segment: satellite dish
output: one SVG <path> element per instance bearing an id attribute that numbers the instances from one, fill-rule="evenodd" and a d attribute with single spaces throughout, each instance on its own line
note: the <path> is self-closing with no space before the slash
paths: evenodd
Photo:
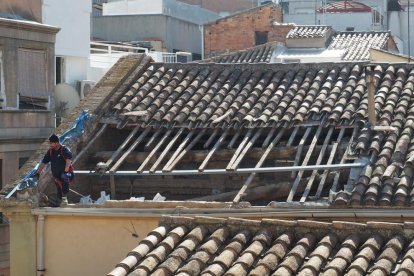
<path id="1" fill-rule="evenodd" d="M 64 83 L 60 83 L 55 86 L 55 111 L 58 117 L 65 117 L 78 105 L 80 101 L 80 97 L 78 93 L 73 87 L 69 85 Z"/>

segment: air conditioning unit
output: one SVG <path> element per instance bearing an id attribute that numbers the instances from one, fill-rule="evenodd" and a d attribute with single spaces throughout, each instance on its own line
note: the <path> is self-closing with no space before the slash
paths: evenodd
<path id="1" fill-rule="evenodd" d="M 88 80 L 83 80 L 81 81 L 77 81 L 76 87 L 80 97 L 80 99 L 82 99 L 86 96 L 87 96 L 91 89 L 94 87 L 95 83 L 94 81 Z"/>

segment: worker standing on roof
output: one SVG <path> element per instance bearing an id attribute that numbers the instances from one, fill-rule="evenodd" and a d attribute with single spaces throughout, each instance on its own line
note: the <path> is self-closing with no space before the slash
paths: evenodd
<path id="1" fill-rule="evenodd" d="M 67 195 L 69 191 L 69 185 L 74 176 L 73 172 L 72 163 L 72 154 L 69 148 L 65 146 L 60 144 L 58 135 L 52 134 L 49 138 L 50 145 L 50 149 L 46 152 L 40 165 L 37 171 L 38 176 L 39 175 L 47 163 L 51 162 L 51 168 L 52 174 L 54 178 L 57 189 L 57 196 L 60 201 L 60 206 L 64 206 L 68 204 Z"/>

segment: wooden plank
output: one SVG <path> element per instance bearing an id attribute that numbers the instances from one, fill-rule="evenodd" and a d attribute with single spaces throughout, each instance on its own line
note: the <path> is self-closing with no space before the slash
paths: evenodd
<path id="1" fill-rule="evenodd" d="M 247 144 L 239 155 L 236 160 L 233 164 L 231 168 L 232 170 L 236 170 L 238 166 L 248 151 L 254 144 L 256 141 L 260 136 L 263 130 L 263 128 L 262 128 L 258 130 L 253 137 Z"/>
<path id="2" fill-rule="evenodd" d="M 333 146 L 331 150 L 329 158 L 328 157 L 327 165 L 331 165 L 336 154 L 336 152 L 344 134 L 345 130 L 345 128 L 343 128 L 341 129 L 336 141 Z M 323 188 L 325 184 L 326 180 L 328 176 L 329 170 L 324 170 L 319 184 L 317 190 L 316 195 L 315 195 L 318 200 L 321 196 Z"/>
<path id="3" fill-rule="evenodd" d="M 108 168 L 120 154 L 125 148 L 138 131 L 139 130 L 139 126 L 136 126 L 131 132 L 128 136 L 119 147 L 107 161 L 104 165 Z"/>
<path id="4" fill-rule="evenodd" d="M 334 126 L 331 126 L 327 134 L 323 143 L 323 145 L 317 160 L 316 165 L 322 164 L 321 163 L 325 154 L 325 152 L 330 141 L 334 128 Z M 303 194 L 300 200 L 300 202 L 305 202 L 309 194 L 318 171 L 316 170 L 315 169 L 312 173 L 311 177 L 310 177 Z"/>
<path id="5" fill-rule="evenodd" d="M 207 165 L 209 161 L 213 155 L 217 150 L 220 146 L 221 144 L 225 139 L 229 131 L 227 128 L 218 140 L 213 147 L 209 152 L 204 160 L 198 169 L 200 172 L 204 170 Z"/>
<path id="6" fill-rule="evenodd" d="M 163 171 L 167 169 L 169 166 L 176 158 L 184 148 L 190 140 L 194 134 L 195 132 L 194 128 L 193 130 L 190 131 L 178 147 L 174 152 L 170 159 L 167 162 L 164 166 Z"/>
<path id="7" fill-rule="evenodd" d="M 297 148 L 296 156 L 294 161 L 294 165 L 292 166 L 298 166 L 301 158 L 304 145 L 312 129 L 312 127 L 308 127 L 305 132 Z M 291 174 L 291 178 L 294 179 L 296 178 L 297 172 L 295 171 L 294 170 Z"/>
<path id="8" fill-rule="evenodd" d="M 375 86 L 373 72 L 373 68 L 371 68 L 371 66 L 365 68 L 365 76 L 367 80 L 368 98 L 368 119 L 369 123 L 373 126 L 375 126 L 376 122 L 375 105 Z"/>
<path id="9" fill-rule="evenodd" d="M 187 153 L 192 149 L 205 133 L 206 129 L 203 129 L 202 131 L 198 133 L 198 134 L 190 144 L 182 151 L 180 153 L 174 160 L 166 169 L 164 170 L 168 172 L 172 170 L 176 165 L 184 156 Z"/>
<path id="10" fill-rule="evenodd" d="M 298 126 L 296 127 L 295 127 L 286 145 L 287 147 L 291 146 L 298 132 L 299 128 Z"/>
<path id="11" fill-rule="evenodd" d="M 109 124 L 104 124 L 96 134 L 90 139 L 86 145 L 75 157 L 72 161 L 73 165 L 74 164 L 79 160 L 79 158 L 83 156 L 83 155 L 96 140 L 97 139 L 103 134 L 106 129 L 108 125 Z"/>
<path id="12" fill-rule="evenodd" d="M 161 127 L 157 129 L 149 140 L 144 147 L 146 149 L 152 148 L 151 147 L 152 145 L 156 140 L 163 129 L 162 127 Z"/>
<path id="13" fill-rule="evenodd" d="M 216 128 L 211 135 L 204 145 L 203 147 L 204 149 L 208 148 L 214 139 L 217 135 L 219 131 L 219 128 Z"/>
<path id="14" fill-rule="evenodd" d="M 232 138 L 227 147 L 228 149 L 232 149 L 234 144 L 238 138 L 241 134 L 241 129 L 238 129 L 237 131 Z"/>
<path id="15" fill-rule="evenodd" d="M 249 129 L 245 135 L 243 139 L 229 163 L 226 168 L 226 170 L 231 170 L 232 168 L 233 163 L 235 162 L 238 156 L 241 152 L 245 146 L 248 142 L 253 132 L 253 129 Z"/>
<path id="16" fill-rule="evenodd" d="M 180 128 L 180 129 L 174 137 L 166 147 L 154 164 L 151 168 L 150 171 L 150 172 L 154 172 L 157 168 L 158 166 L 164 158 L 167 153 L 171 148 L 177 140 L 181 135 L 184 130 L 184 128 Z"/>
<path id="17" fill-rule="evenodd" d="M 331 190 L 335 192 L 336 191 L 339 180 L 340 175 L 340 171 L 341 170 L 337 171 L 334 178 L 332 188 L 331 186 Z M 352 144 L 352 143 L 355 138 L 357 131 L 357 127 L 355 127 L 350 140 L 348 144 L 348 145 Z M 347 152 L 345 151 L 343 155 L 339 164 L 341 164 L 345 163 L 345 159 Z"/>
<path id="18" fill-rule="evenodd" d="M 319 126 L 315 135 L 308 150 L 302 163 L 302 166 L 306 166 L 308 163 L 315 147 L 319 137 L 322 129 L 322 125 L 319 125 Z M 293 198 L 295 194 L 301 179 L 303 175 L 304 171 L 299 171 L 293 184 L 286 202 L 292 202 Z M 307 138 L 303 139 L 306 140 L 306 139 Z"/>
<path id="19" fill-rule="evenodd" d="M 137 170 L 138 173 L 141 173 L 144 169 L 151 159 L 159 149 L 165 142 L 171 133 L 173 129 L 169 129 L 164 135 L 147 157 L 145 159 Z"/>
<path id="20" fill-rule="evenodd" d="M 127 156 L 140 144 L 149 132 L 152 129 L 150 128 L 146 128 L 138 137 L 134 142 L 128 149 L 119 159 L 112 167 L 109 171 L 112 172 L 116 171 L 124 161 Z"/>
<path id="21" fill-rule="evenodd" d="M 255 167 L 256 168 L 257 168 L 261 167 L 264 162 L 271 151 L 277 144 L 280 140 L 284 134 L 285 130 L 283 127 L 278 133 L 276 136 L 268 146 L 258 162 Z M 239 202 L 242 197 L 256 175 L 256 173 L 251 173 L 240 190 L 238 192 L 233 200 L 235 203 Z"/>
<path id="22" fill-rule="evenodd" d="M 276 131 L 276 129 L 274 126 L 270 131 L 265 139 L 265 140 L 262 145 L 262 148 L 266 148 L 269 144 L 270 143 L 275 131 Z"/>

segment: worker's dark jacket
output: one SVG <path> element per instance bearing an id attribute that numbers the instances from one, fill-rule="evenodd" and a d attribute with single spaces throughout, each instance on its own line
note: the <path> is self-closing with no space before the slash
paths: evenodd
<path id="1" fill-rule="evenodd" d="M 64 173 L 65 171 L 66 159 L 72 159 L 72 154 L 69 148 L 66 147 L 62 145 L 59 149 L 55 150 L 48 150 L 44 156 L 42 162 L 42 163 L 46 164 L 51 161 L 51 170 L 54 177 L 60 179 L 63 172 Z M 61 155 L 63 154 L 64 156 Z"/>

